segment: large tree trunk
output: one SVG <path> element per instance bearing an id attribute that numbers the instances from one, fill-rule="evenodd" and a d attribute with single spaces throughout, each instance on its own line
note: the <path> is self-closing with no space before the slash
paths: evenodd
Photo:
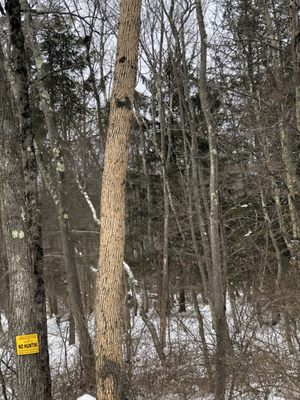
<path id="1" fill-rule="evenodd" d="M 10 286 L 10 328 L 14 341 L 16 335 L 38 333 L 40 352 L 33 355 L 17 356 L 16 362 L 19 396 L 24 400 L 51 400 L 51 383 L 47 339 L 47 329 L 45 295 L 43 275 L 43 257 L 40 220 L 37 190 L 37 168 L 33 142 L 34 138 L 32 128 L 28 89 L 29 82 L 26 64 L 27 59 L 25 53 L 24 38 L 21 25 L 21 8 L 18 0 L 9 0 L 7 4 L 13 59 L 13 65 L 16 83 L 17 107 L 20 127 L 19 131 L 15 124 L 14 110 L 11 92 L 5 76 L 3 53 L 1 51 L 1 90 L 3 94 L 1 98 L 7 101 L 3 103 L 4 111 L 3 116 L 1 156 L 1 203 L 2 221 L 8 259 Z"/>
<path id="2" fill-rule="evenodd" d="M 121 307 L 122 277 L 122 264 L 124 252 L 125 232 L 125 191 L 126 173 L 128 161 L 128 149 L 137 66 L 138 46 L 140 23 L 141 0 L 122 0 L 121 4 L 115 70 L 108 131 L 102 184 L 101 205 L 100 217 L 101 221 L 99 266 L 97 275 L 95 312 L 96 318 L 96 360 L 97 400 L 120 400 L 124 390 L 123 365 L 121 343 L 122 336 Z"/>

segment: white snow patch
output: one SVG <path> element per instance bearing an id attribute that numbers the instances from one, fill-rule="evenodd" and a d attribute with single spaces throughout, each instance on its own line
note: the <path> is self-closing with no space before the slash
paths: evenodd
<path id="1" fill-rule="evenodd" d="M 68 321 L 61 321 L 58 325 L 55 317 L 47 320 L 48 334 L 48 341 L 50 361 L 51 366 L 52 370 L 55 370 L 57 374 L 59 374 L 68 369 L 69 366 L 74 364 L 76 357 L 78 353 L 77 345 L 69 345 L 68 341 L 69 331 Z"/>
<path id="2" fill-rule="evenodd" d="M 78 398 L 77 400 L 96 400 L 95 397 L 91 396 L 87 394 L 84 394 L 84 395 Z"/>

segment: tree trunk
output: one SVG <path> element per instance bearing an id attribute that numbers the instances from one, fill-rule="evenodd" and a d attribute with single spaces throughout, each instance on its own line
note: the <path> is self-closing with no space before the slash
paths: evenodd
<path id="1" fill-rule="evenodd" d="M 124 373 L 121 344 L 122 338 L 121 306 L 122 284 L 122 265 L 124 253 L 125 231 L 125 193 L 126 173 L 128 161 L 128 152 L 137 65 L 141 4 L 141 0 L 121 0 L 120 18 L 113 88 L 111 103 L 102 185 L 100 219 L 101 223 L 100 234 L 100 243 L 99 266 L 97 274 L 95 315 L 96 323 L 96 370 L 97 400 L 120 400 L 124 389 Z"/>
<path id="2" fill-rule="evenodd" d="M 225 294 L 222 273 L 220 229 L 219 212 L 220 212 L 219 195 L 218 168 L 218 164 L 217 139 L 213 116 L 211 112 L 206 80 L 207 52 L 207 36 L 205 26 L 201 0 L 196 0 L 196 9 L 201 41 L 201 60 L 199 84 L 199 89 L 201 108 L 204 115 L 208 133 L 209 147 L 210 171 L 210 214 L 209 218 L 210 228 L 210 240 L 213 281 L 212 287 L 213 291 L 213 298 L 215 314 L 216 347 L 215 366 L 215 400 L 224 400 L 226 387 L 226 348 L 227 336 L 225 308 Z"/>
<path id="3" fill-rule="evenodd" d="M 300 52 L 299 29 L 299 21 L 298 16 L 299 6 L 296 2 L 291 0 L 289 7 L 290 7 L 291 35 L 292 46 L 291 47 L 292 51 L 293 63 L 293 69 L 295 89 L 295 101 L 296 127 L 299 134 L 300 132 Z"/>
<path id="4" fill-rule="evenodd" d="M 208 345 L 206 340 L 205 333 L 203 317 L 200 310 L 196 294 L 193 288 L 192 290 L 192 299 L 194 306 L 198 323 L 199 337 L 200 335 L 202 345 L 203 355 L 205 363 L 205 367 L 206 367 L 210 385 L 210 389 L 214 388 L 213 375 Z"/>
<path id="5" fill-rule="evenodd" d="M 5 74 L 1 50 L 1 88 L 3 92 L 2 99 L 6 98 L 6 121 L 7 126 L 3 126 L 1 152 L 4 159 L 1 163 L 1 182 L 2 186 L 1 195 L 1 207 L 3 222 L 3 228 L 6 244 L 10 277 L 10 307 L 11 311 L 10 326 L 13 337 L 17 335 L 38 333 L 40 353 L 16 357 L 16 364 L 19 394 L 23 400 L 51 400 L 51 384 L 47 338 L 46 306 L 43 273 L 43 256 L 37 188 L 37 168 L 33 142 L 34 138 L 32 128 L 31 113 L 29 101 L 29 80 L 26 66 L 27 60 L 21 23 L 21 8 L 18 0 L 11 0 L 6 3 L 9 24 L 13 58 L 13 65 L 16 83 L 17 104 L 20 129 L 19 133 L 14 124 L 13 103 L 7 81 L 3 78 Z"/>
<path id="6" fill-rule="evenodd" d="M 44 165 L 39 151 L 37 151 L 37 156 L 39 165 L 43 179 L 48 189 L 52 196 L 57 211 L 61 238 L 61 243 L 66 274 L 68 285 L 69 301 L 70 309 L 75 321 L 76 331 L 78 335 L 80 344 L 80 351 L 82 360 L 84 376 L 84 382 L 83 386 L 87 389 L 94 386 L 95 382 L 94 376 L 95 368 L 95 361 L 93 345 L 88 329 L 88 324 L 85 315 L 82 300 L 81 291 L 76 262 L 75 251 L 71 234 L 69 219 L 69 214 L 67 208 L 62 206 L 66 203 L 63 189 L 64 181 L 63 171 L 56 170 L 58 175 L 57 191 L 51 178 L 47 172 Z M 56 151 L 53 150 L 54 158 L 56 164 L 63 163 L 61 153 L 57 150 L 60 148 L 58 144 L 55 147 Z M 59 157 L 59 162 L 56 158 L 54 157 Z"/>
<path id="7" fill-rule="evenodd" d="M 54 113 L 49 102 L 50 97 L 45 84 L 42 78 L 45 75 L 43 59 L 37 43 L 32 20 L 29 12 L 26 17 L 26 25 L 28 37 L 28 41 L 34 57 L 38 74 L 40 78 L 38 85 L 42 109 L 44 116 L 53 154 L 52 162 L 55 170 L 56 183 L 43 164 L 42 154 L 38 153 L 38 160 L 43 179 L 53 199 L 57 211 L 61 238 L 61 242 L 67 279 L 71 312 L 74 318 L 76 330 L 79 338 L 84 375 L 84 386 L 87 388 L 95 384 L 94 376 L 95 368 L 94 352 L 91 338 L 88 330 L 88 326 L 84 311 L 81 295 L 81 291 L 76 262 L 75 251 L 71 233 L 67 197 L 66 199 L 65 178 L 65 169 L 64 156 L 60 144 L 60 138 Z M 24 5 L 29 9 L 31 9 L 27 1 L 23 0 Z"/>
<path id="8" fill-rule="evenodd" d="M 169 218 L 170 214 L 169 205 L 169 200 L 167 192 L 166 183 L 166 171 L 163 165 L 163 187 L 164 209 L 164 215 L 163 244 L 163 260 L 161 274 L 161 278 L 160 303 L 160 341 L 163 349 L 166 345 L 167 318 L 169 309 Z"/>

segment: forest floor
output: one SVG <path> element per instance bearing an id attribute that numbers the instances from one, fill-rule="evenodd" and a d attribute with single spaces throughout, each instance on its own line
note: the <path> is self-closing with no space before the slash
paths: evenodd
<path id="1" fill-rule="evenodd" d="M 174 311 L 170 314 L 167 337 L 166 366 L 161 365 L 148 330 L 139 316 L 131 316 L 131 340 L 129 348 L 131 361 L 128 365 L 130 384 L 136 400 L 212 400 L 213 396 L 209 391 L 209 387 L 197 320 L 193 309 L 190 305 L 185 313 L 178 313 Z M 291 400 L 300 398 L 297 388 L 298 370 L 298 355 L 290 354 L 285 339 L 282 335 L 283 330 L 282 321 L 275 326 L 267 325 L 258 326 L 252 307 L 241 303 L 236 311 L 239 325 L 233 321 L 229 303 L 227 311 L 231 341 L 231 346 L 228 359 L 228 400 Z M 69 345 L 69 328 L 67 319 L 61 318 L 59 325 L 56 318 L 50 318 L 48 322 L 49 348 L 54 398 L 58 400 L 94 400 L 91 394 L 84 393 L 80 387 L 80 374 L 77 345 Z M 7 321 L 2 317 L 3 333 L 0 344 L 1 370 L 5 380 L 9 400 L 16 400 L 10 388 L 10 383 L 13 379 L 13 363 L 12 350 L 7 337 Z M 208 306 L 202 305 L 200 309 L 204 320 L 206 338 L 212 359 L 215 339 L 214 331 Z M 148 315 L 158 330 L 158 318 L 153 310 Z M 89 329 L 93 332 L 92 318 Z"/>

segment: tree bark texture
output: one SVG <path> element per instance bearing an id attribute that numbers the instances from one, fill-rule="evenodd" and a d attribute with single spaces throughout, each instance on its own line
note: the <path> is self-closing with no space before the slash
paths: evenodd
<path id="1" fill-rule="evenodd" d="M 214 119 L 211 110 L 207 85 L 207 37 L 203 13 L 201 0 L 196 0 L 196 9 L 201 41 L 201 65 L 199 81 L 199 89 L 201 108 L 204 115 L 208 133 L 210 168 L 210 214 L 209 218 L 211 255 L 213 279 L 213 298 L 215 313 L 216 346 L 215 367 L 215 400 L 224 400 L 226 387 L 226 355 L 227 327 L 225 311 L 225 295 L 222 272 L 220 228 L 220 221 L 219 214 L 220 210 L 219 197 L 218 166 L 218 155 Z"/>
<path id="2" fill-rule="evenodd" d="M 56 182 L 47 171 L 43 164 L 42 155 L 40 151 L 38 160 L 43 179 L 52 196 L 57 212 L 58 216 L 61 239 L 64 262 L 68 284 L 68 291 L 69 295 L 71 312 L 74 316 L 76 329 L 79 338 L 82 362 L 83 366 L 83 386 L 87 389 L 95 383 L 94 376 L 95 370 L 94 351 L 91 338 L 89 334 L 87 321 L 84 313 L 84 309 L 81 296 L 81 291 L 76 262 L 75 252 L 73 240 L 71 233 L 67 197 L 66 199 L 65 168 L 64 156 L 60 144 L 60 139 L 55 116 L 50 104 L 50 96 L 42 77 L 45 75 L 43 58 L 36 41 L 36 36 L 31 15 L 27 13 L 26 20 L 26 26 L 29 46 L 33 54 L 40 79 L 38 83 L 42 111 L 44 115 L 46 125 L 52 149 L 52 164 L 55 170 Z M 31 9 L 27 1 L 23 0 L 22 3 L 29 9 Z"/>
<path id="3" fill-rule="evenodd" d="M 298 14 L 299 6 L 296 2 L 291 0 L 289 5 L 290 9 L 290 18 L 291 40 L 291 45 L 293 61 L 293 67 L 295 90 L 295 100 L 296 122 L 296 127 L 299 134 L 300 130 L 300 42 L 299 23 L 299 19 Z"/>
<path id="4" fill-rule="evenodd" d="M 95 314 L 96 318 L 96 360 L 97 400 L 120 400 L 123 395 L 124 377 L 121 343 L 122 333 L 121 309 L 122 281 L 122 265 L 124 252 L 125 230 L 125 188 L 129 141 L 137 66 L 141 4 L 141 0 L 122 0 L 120 4 L 120 17 L 113 88 L 110 109 L 109 125 L 107 138 L 102 185 L 100 217 L 101 224 L 100 231 L 100 249 L 98 273 L 97 273 Z"/>
<path id="5" fill-rule="evenodd" d="M 46 304 L 43 274 L 43 256 L 37 186 L 37 168 L 33 142 L 33 136 L 29 95 L 29 83 L 23 33 L 21 23 L 21 9 L 19 1 L 11 0 L 6 3 L 8 17 L 13 58 L 12 62 L 16 88 L 17 115 L 19 119 L 19 130 L 13 112 L 14 108 L 12 92 L 5 77 L 4 60 L 2 50 L 1 55 L 2 98 L 6 98 L 7 102 L 3 104 L 5 112 L 3 122 L 7 126 L 2 126 L 2 141 L 1 152 L 3 157 L 1 175 L 1 207 L 8 262 L 10 285 L 10 325 L 12 336 L 33 333 L 37 333 L 39 338 L 40 353 L 27 356 L 17 356 L 16 362 L 19 393 L 23 400 L 51 400 L 51 384 L 47 338 Z"/>

